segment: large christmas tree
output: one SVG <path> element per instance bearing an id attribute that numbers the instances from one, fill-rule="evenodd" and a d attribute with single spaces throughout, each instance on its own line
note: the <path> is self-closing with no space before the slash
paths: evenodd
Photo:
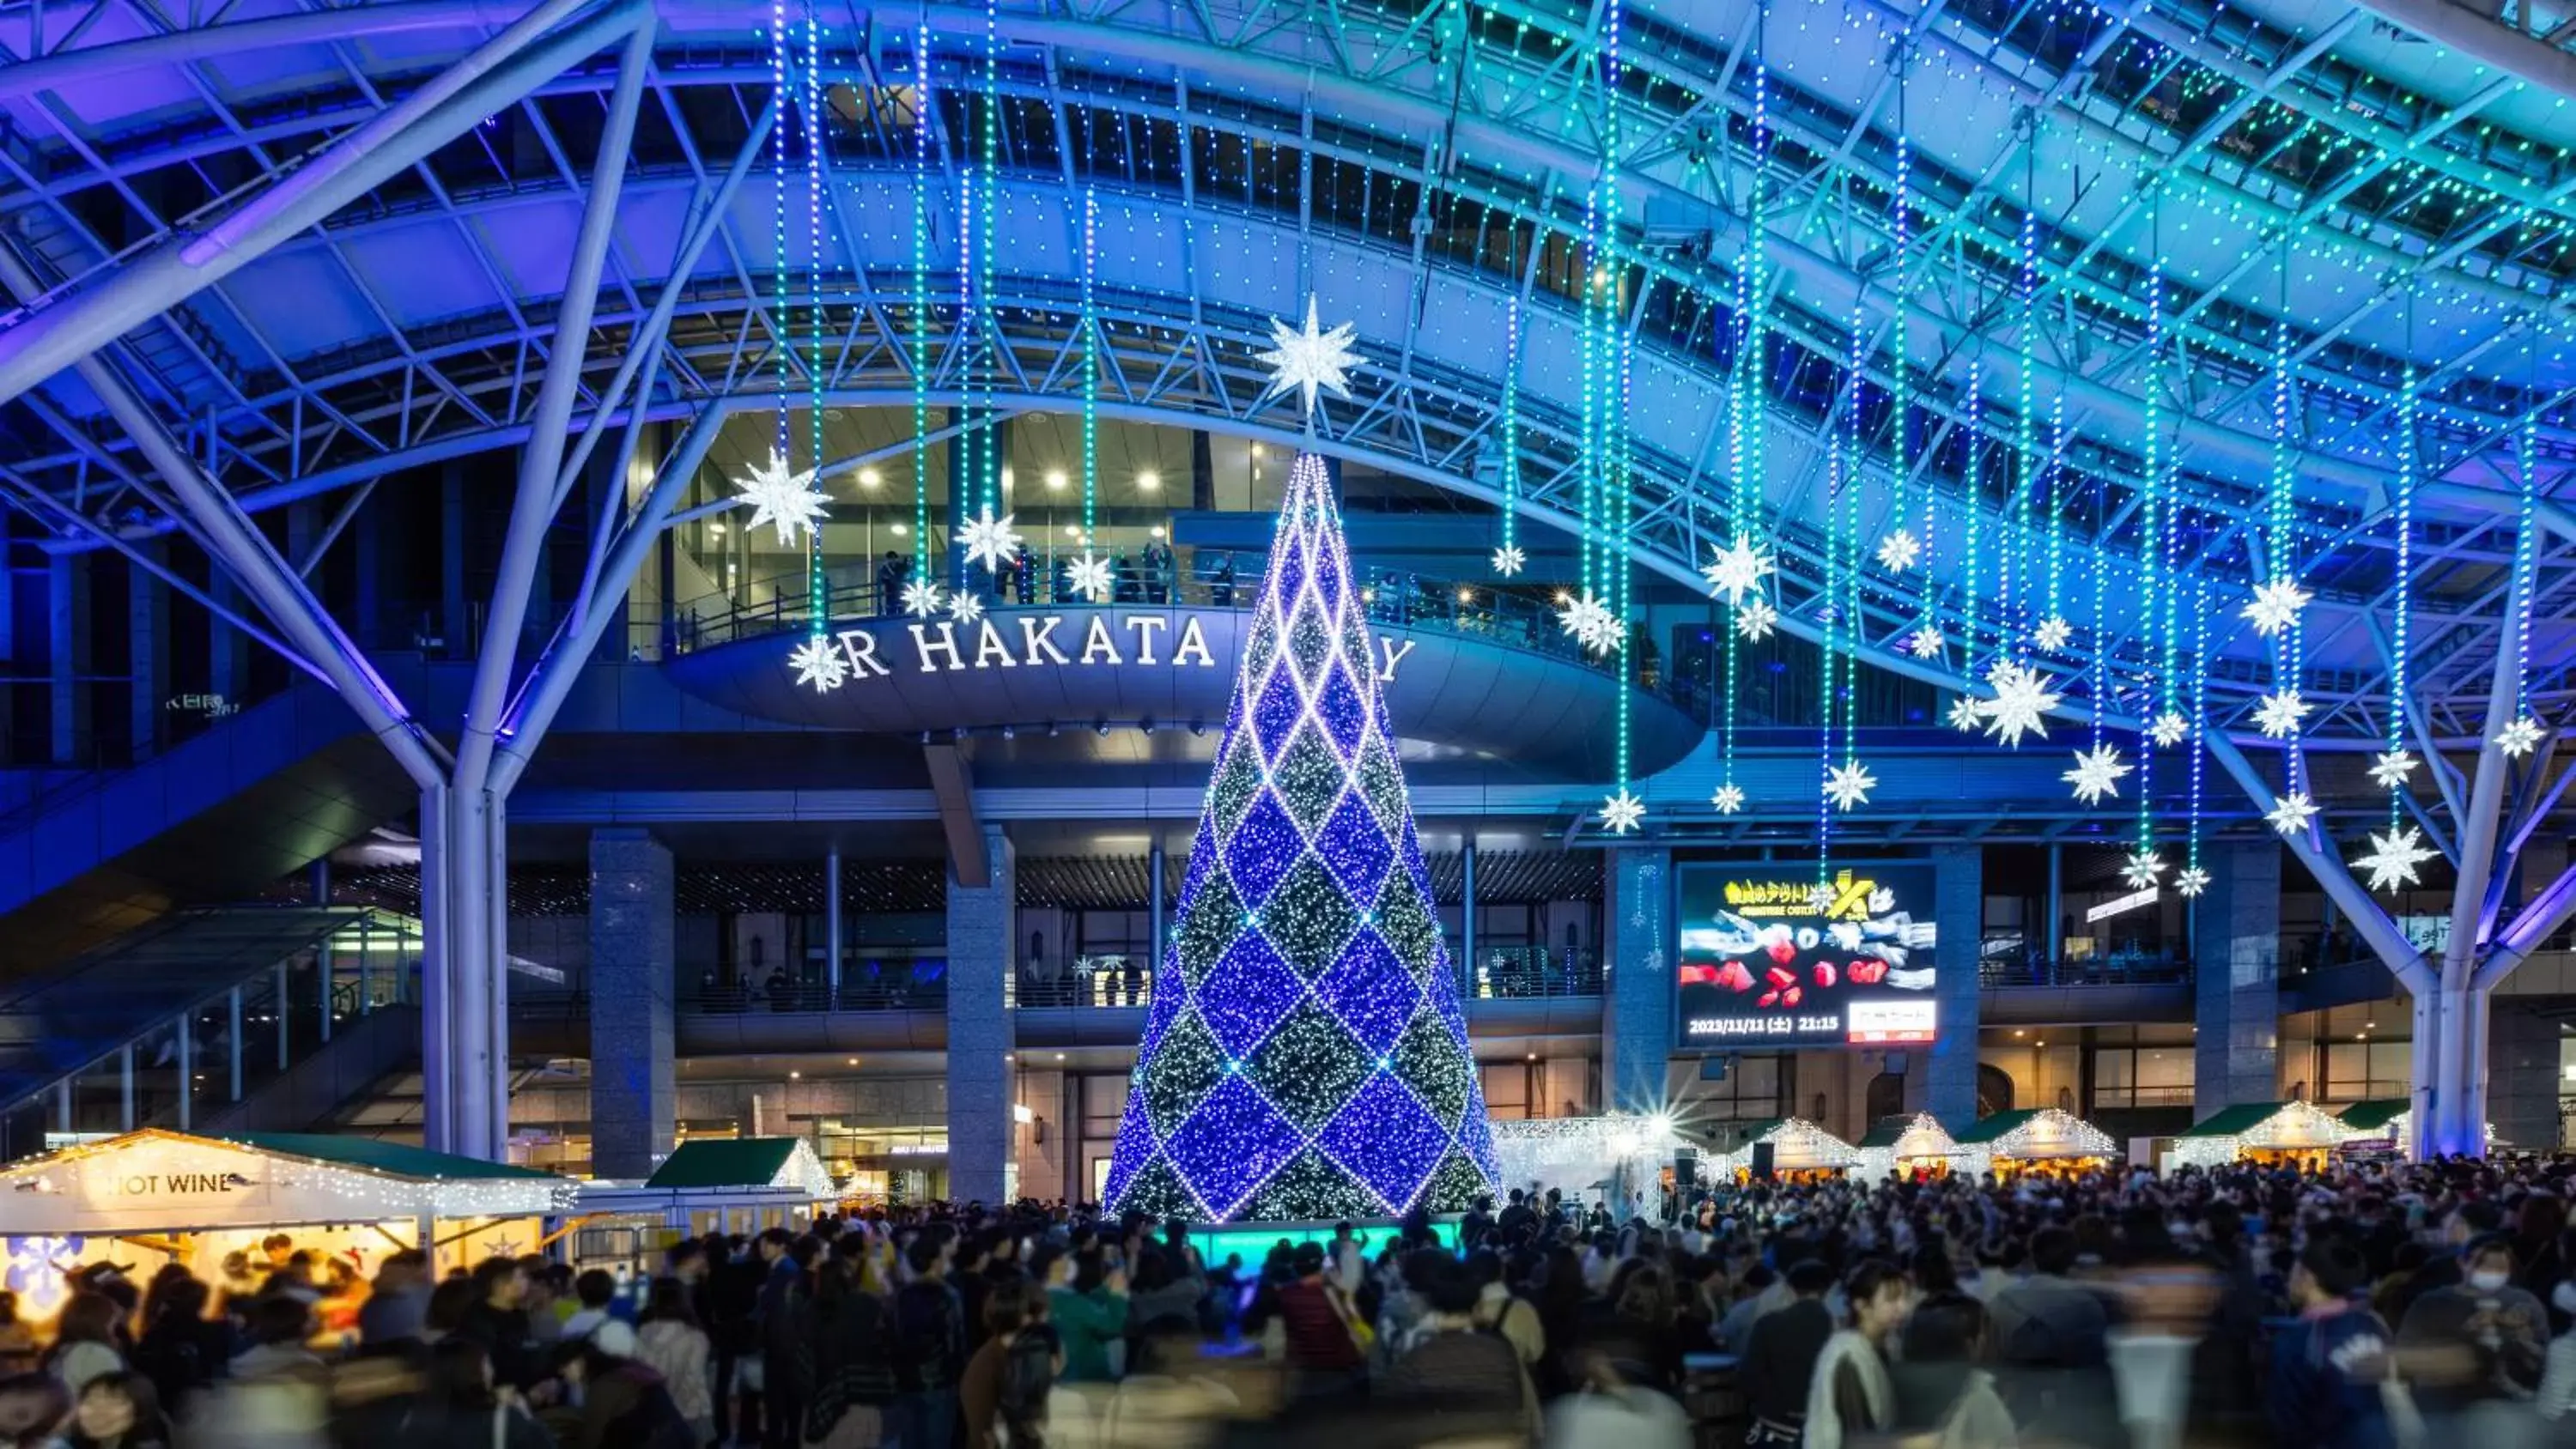
<path id="1" fill-rule="evenodd" d="M 1176 929 L 1157 980 L 1106 1192 L 1111 1206 L 1210 1221 L 1285 1221 L 1399 1215 L 1416 1205 L 1461 1210 L 1498 1179 L 1484 1102 L 1379 686 L 1376 658 L 1324 463 L 1307 452 L 1295 461 L 1179 902 Z"/>

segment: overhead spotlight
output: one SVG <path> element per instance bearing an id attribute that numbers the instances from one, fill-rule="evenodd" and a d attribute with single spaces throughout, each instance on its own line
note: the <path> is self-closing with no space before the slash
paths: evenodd
<path id="1" fill-rule="evenodd" d="M 1155 492 L 1159 490 L 1160 484 L 1159 474 L 1151 470 L 1147 470 L 1137 473 L 1135 481 L 1137 488 L 1144 492 Z"/>
<path id="2" fill-rule="evenodd" d="M 1104 719 L 1095 722 L 1095 731 L 1098 736 L 1105 738 L 1110 731 L 1110 724 Z"/>
<path id="3" fill-rule="evenodd" d="M 1044 480 L 1047 488 L 1051 491 L 1062 491 L 1067 487 L 1068 481 L 1067 474 L 1061 469 L 1047 471 Z"/>
<path id="4" fill-rule="evenodd" d="M 908 526 L 900 521 L 891 525 L 891 531 L 894 536 L 899 537 L 907 536 L 909 531 Z"/>
<path id="5" fill-rule="evenodd" d="M 859 482 L 863 488 L 872 490 L 881 486 L 883 480 L 880 471 L 874 468 L 863 468 L 859 474 Z"/>

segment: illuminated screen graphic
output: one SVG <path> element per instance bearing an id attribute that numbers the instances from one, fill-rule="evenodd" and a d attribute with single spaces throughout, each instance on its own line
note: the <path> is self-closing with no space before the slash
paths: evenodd
<path id="1" fill-rule="evenodd" d="M 1932 868 L 1924 866 L 1845 867 L 1820 886 L 1813 865 L 1684 864 L 1678 871 L 1678 1044 L 1685 1049 L 1840 1045 L 1873 1046 L 1929 1043 L 1936 1033 Z"/>

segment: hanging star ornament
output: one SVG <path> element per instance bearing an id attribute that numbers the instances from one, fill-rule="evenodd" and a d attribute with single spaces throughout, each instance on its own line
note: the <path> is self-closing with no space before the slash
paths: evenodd
<path id="1" fill-rule="evenodd" d="M 1562 632 L 1572 635 L 1583 648 L 1594 654 L 1603 654 L 1619 647 L 1623 631 L 1606 604 L 1591 593 L 1587 592 L 1559 609 L 1559 621 Z"/>
<path id="2" fill-rule="evenodd" d="M 1859 805 L 1867 803 L 1869 792 L 1879 781 L 1856 759 L 1829 771 L 1823 791 L 1837 809 L 1847 812 Z"/>
<path id="3" fill-rule="evenodd" d="M 1606 798 L 1597 814 L 1604 828 L 1614 834 L 1627 834 L 1636 829 L 1647 811 L 1644 802 L 1624 788 Z"/>
<path id="4" fill-rule="evenodd" d="M 2189 722 L 2180 712 L 2168 711 L 2157 716 L 2151 723 L 2148 733 L 2153 743 L 2159 747 L 2171 747 L 2181 742 L 2189 734 Z"/>
<path id="5" fill-rule="evenodd" d="M 2256 722 L 2262 734 L 2268 737 L 2285 738 L 2296 733 L 2302 720 L 2312 709 L 2294 688 L 2263 695 L 2256 712 Z"/>
<path id="6" fill-rule="evenodd" d="M 1113 592 L 1112 562 L 1108 559 L 1086 552 L 1067 566 L 1067 584 L 1075 594 L 1093 603 L 1107 602 Z"/>
<path id="7" fill-rule="evenodd" d="M 1945 718 L 1951 727 L 1963 733 L 1973 733 L 1982 728 L 1984 717 L 1984 706 L 1975 697 L 1962 694 L 1949 709 Z"/>
<path id="8" fill-rule="evenodd" d="M 1721 815 L 1731 815 L 1740 811 L 1746 802 L 1746 795 L 1742 788 L 1732 783 L 1724 783 L 1711 796 L 1711 805 Z"/>
<path id="9" fill-rule="evenodd" d="M 2437 852 L 2424 846 L 2420 832 L 2414 827 L 2393 827 L 2387 832 L 2370 834 L 2371 852 L 2352 858 L 2352 864 L 2368 873 L 2373 891 L 2390 891 L 2417 883 L 2419 864 L 2433 858 Z"/>
<path id="10" fill-rule="evenodd" d="M 2207 871 L 2197 866 L 2191 866 L 2179 873 L 2175 880 L 2174 887 L 2177 894 L 2185 898 L 2196 898 L 2204 892 L 2210 883 L 2211 877 Z"/>
<path id="11" fill-rule="evenodd" d="M 1980 708 L 1986 733 L 2008 746 L 2017 746 L 2025 735 L 2047 738 L 2043 715 L 2057 704 L 2060 696 L 2049 688 L 2049 682 L 2032 667 L 2009 661 L 1998 661 L 1989 672 L 1988 681 L 1995 695 Z"/>
<path id="12" fill-rule="evenodd" d="M 846 682 L 849 672 L 848 662 L 840 647 L 828 638 L 814 637 L 799 645 L 790 655 L 789 662 L 795 673 L 798 685 L 811 686 L 818 693 L 828 693 Z"/>
<path id="13" fill-rule="evenodd" d="M 754 513 L 745 528 L 756 529 L 766 523 L 773 526 L 780 545 L 796 543 L 799 531 L 810 531 L 827 515 L 828 498 L 814 487 L 814 472 L 795 473 L 784 456 L 774 451 L 766 464 L 733 481 L 739 492 L 736 502 L 751 504 Z"/>
<path id="14" fill-rule="evenodd" d="M 1757 642 L 1768 637 L 1773 631 L 1779 619 L 1777 611 L 1764 600 L 1757 598 L 1750 601 L 1736 611 L 1735 626 L 1741 637 L 1748 641 Z"/>
<path id="15" fill-rule="evenodd" d="M 2312 598 L 2311 594 L 2301 589 L 2293 579 L 2283 577 L 2257 586 L 2253 599 L 2240 609 L 2241 616 L 2249 620 L 2258 635 L 2269 637 L 2282 633 L 2295 622 L 2301 610 Z"/>
<path id="16" fill-rule="evenodd" d="M 1712 596 L 1723 598 L 1731 606 L 1741 605 L 1745 596 L 1759 588 L 1762 578 L 1775 570 L 1775 564 L 1771 556 L 1756 546 L 1748 533 L 1738 531 L 1732 545 L 1718 549 L 1701 571 Z"/>
<path id="17" fill-rule="evenodd" d="M 1903 574 L 1920 559 L 1921 544 L 1907 529 L 1899 528 L 1886 535 L 1880 543 L 1875 556 L 1879 564 L 1892 573 Z"/>
<path id="18" fill-rule="evenodd" d="M 1910 655 L 1919 660 L 1930 660 L 1939 657 L 1943 651 L 1945 642 L 1939 630 L 1930 624 L 1924 624 L 1905 637 L 1905 648 Z"/>
<path id="19" fill-rule="evenodd" d="M 968 591 L 960 590 L 950 597 L 948 611 L 952 620 L 960 624 L 970 624 L 981 618 L 984 611 L 984 605 L 980 597 Z"/>
<path id="20" fill-rule="evenodd" d="M 2305 791 L 2293 791 L 2279 798 L 2275 807 L 2264 816 L 2277 833 L 2286 836 L 2294 834 L 2305 828 L 2318 812 L 2317 806 Z"/>
<path id="21" fill-rule="evenodd" d="M 2493 742 L 2508 756 L 2518 758 L 2532 752 L 2543 740 L 2545 732 L 2537 720 L 2528 715 L 2521 715 L 2512 720 L 2494 738 Z"/>
<path id="22" fill-rule="evenodd" d="M 1491 567 L 1497 575 L 1507 578 L 1517 576 L 1526 565 L 1526 556 L 1524 551 L 1516 545 L 1508 545 L 1496 548 L 1491 557 Z"/>
<path id="23" fill-rule="evenodd" d="M 1356 330 L 1347 323 L 1326 331 L 1319 328 L 1317 299 L 1311 293 L 1302 331 L 1275 317 L 1270 321 L 1273 350 L 1259 354 L 1259 360 L 1271 369 L 1271 379 L 1262 396 L 1263 401 L 1294 389 L 1300 394 L 1301 412 L 1311 417 L 1319 389 L 1345 401 L 1349 400 L 1348 373 L 1364 362 L 1352 346 Z"/>
<path id="24" fill-rule="evenodd" d="M 2036 626 L 2033 635 L 2033 645 L 2044 652 L 2063 653 L 2071 640 L 2071 624 L 2061 616 L 2051 615 Z"/>
<path id="25" fill-rule="evenodd" d="M 1012 527 L 1015 515 L 1003 515 L 997 519 L 988 505 L 976 518 L 967 521 L 960 535 L 961 548 L 967 559 L 996 574 L 1019 555 L 1023 537 Z"/>
<path id="26" fill-rule="evenodd" d="M 2117 781 L 2131 772 L 2133 768 L 2123 762 L 2115 746 L 2106 742 L 2075 753 L 2075 767 L 2061 774 L 2061 779 L 2071 785 L 2076 798 L 2086 804 L 2098 804 L 2104 797 L 2118 797 Z"/>
<path id="27" fill-rule="evenodd" d="M 2128 856 L 2122 870 L 2122 879 L 2133 888 L 2142 889 L 2154 886 L 2167 866 L 2152 849 L 2142 847 Z"/>
<path id="28" fill-rule="evenodd" d="M 2409 751 L 2399 749 L 2377 754 L 2369 772 L 2375 783 L 2391 790 L 2402 788 L 2406 784 L 2418 762 Z"/>
<path id="29" fill-rule="evenodd" d="M 946 605 L 944 590 L 936 582 L 925 579 L 916 579 L 905 585 L 902 596 L 902 605 L 906 613 L 914 617 L 926 619 L 938 614 Z"/>

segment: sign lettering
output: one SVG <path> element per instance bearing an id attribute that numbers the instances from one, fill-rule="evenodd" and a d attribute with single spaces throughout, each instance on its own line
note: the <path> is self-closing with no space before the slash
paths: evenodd
<path id="1" fill-rule="evenodd" d="M 908 643 L 912 673 L 943 673 L 1044 666 L 1080 668 L 1096 665 L 1214 669 L 1218 666 L 1204 620 L 1193 614 L 1134 613 L 1117 617 L 1097 612 L 1084 621 L 1079 649 L 1073 653 L 1066 615 L 1018 616 L 1016 641 L 1008 634 L 1009 624 L 983 619 L 963 626 L 952 620 L 905 622 L 901 634 L 880 635 L 865 626 L 840 629 L 834 635 L 852 683 L 894 674 Z M 1393 682 L 1403 661 L 1417 648 L 1417 640 L 1377 637 L 1376 675 L 1383 684 Z M 883 641 L 896 662 L 879 651 Z"/>

